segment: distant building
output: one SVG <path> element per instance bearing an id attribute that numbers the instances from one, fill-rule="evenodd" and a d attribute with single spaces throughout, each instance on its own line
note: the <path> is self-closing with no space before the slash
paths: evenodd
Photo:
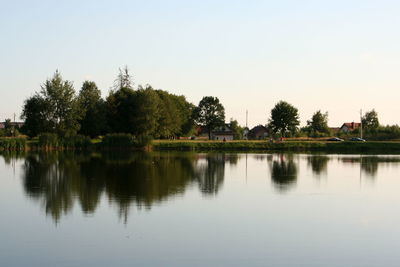
<path id="1" fill-rule="evenodd" d="M 22 122 L 10 122 L 11 127 L 14 127 L 18 129 L 23 128 L 21 127 L 25 124 Z M 0 122 L 0 129 L 4 129 L 5 127 L 5 122 Z"/>
<path id="2" fill-rule="evenodd" d="M 215 130 L 211 132 L 211 139 L 214 140 L 227 140 L 225 141 L 233 140 L 233 132 L 230 127 L 230 124 L 225 124 L 224 126 L 216 128 Z"/>
<path id="3" fill-rule="evenodd" d="M 211 133 L 211 140 L 227 140 L 225 141 L 233 140 L 233 132 L 231 129 L 229 124 L 225 124 L 224 126 L 214 129 Z M 195 131 L 196 139 L 209 139 L 208 130 L 205 126 L 198 126 Z"/>
<path id="4" fill-rule="evenodd" d="M 265 126 L 259 125 L 253 128 L 248 132 L 247 137 L 250 140 L 261 140 L 267 138 L 269 135 L 269 130 Z"/>
<path id="5" fill-rule="evenodd" d="M 360 127 L 361 125 L 361 123 L 358 123 L 353 122 L 349 123 L 345 123 L 340 127 L 340 131 L 346 133 L 350 132 Z"/>

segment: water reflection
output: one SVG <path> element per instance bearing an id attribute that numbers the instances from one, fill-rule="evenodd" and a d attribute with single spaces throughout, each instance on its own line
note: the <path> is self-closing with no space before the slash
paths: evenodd
<path id="1" fill-rule="evenodd" d="M 324 174 L 326 174 L 327 170 L 328 162 L 330 159 L 328 156 L 324 155 L 312 155 L 307 157 L 307 162 L 308 166 L 310 166 L 313 173 L 318 176 Z"/>
<path id="2" fill-rule="evenodd" d="M 270 161 L 271 175 L 271 179 L 276 189 L 280 192 L 286 192 L 296 184 L 298 168 L 296 164 L 293 159 L 293 155 L 289 154 L 287 155 L 280 155 Z"/>
<path id="3" fill-rule="evenodd" d="M 58 222 L 63 214 L 69 213 L 72 209 L 75 201 L 79 202 L 83 212 L 89 214 L 94 212 L 98 206 L 103 194 L 118 207 L 119 216 L 126 221 L 131 206 L 134 205 L 138 208 L 150 209 L 153 204 L 161 202 L 171 197 L 184 193 L 186 188 L 192 184 L 197 184 L 201 192 L 205 195 L 214 195 L 218 193 L 223 184 L 225 173 L 225 163 L 232 165 L 237 164 L 239 156 L 222 154 L 187 154 L 183 156 L 175 153 L 97 153 L 90 154 L 68 153 L 51 153 L 29 154 L 24 160 L 22 179 L 25 192 L 32 198 L 40 202 L 48 215 Z"/>
<path id="4" fill-rule="evenodd" d="M 2 154 L 3 160 L 8 164 L 14 166 L 16 161 L 23 161 L 21 178 L 25 194 L 41 205 L 46 214 L 50 216 L 57 222 L 65 215 L 71 212 L 75 204 L 79 206 L 84 214 L 93 214 L 99 206 L 102 199 L 106 199 L 115 207 L 120 218 L 126 221 L 132 208 L 148 210 L 154 205 L 183 194 L 190 188 L 197 188 L 205 197 L 214 197 L 223 189 L 227 166 L 235 166 L 243 159 L 243 168 L 246 168 L 245 177 L 253 170 L 247 170 L 247 161 L 248 155 L 217 153 L 174 153 L 170 152 L 138 153 L 124 153 L 111 151 L 104 153 L 74 153 L 70 152 L 6 154 Z M 298 181 L 299 164 L 306 158 L 305 162 L 315 175 L 328 175 L 327 167 L 333 159 L 343 165 L 351 164 L 360 169 L 360 174 L 365 173 L 372 177 L 377 176 L 379 166 L 386 164 L 400 162 L 400 157 L 390 156 L 349 156 L 311 155 L 301 156 L 297 154 L 254 154 L 249 158 L 253 159 L 252 164 L 257 161 L 266 162 L 269 167 L 269 173 L 272 185 L 279 193 L 286 193 L 295 188 Z"/>
<path id="5" fill-rule="evenodd" d="M 378 172 L 378 166 L 381 165 L 386 165 L 392 163 L 396 163 L 400 162 L 400 158 L 398 157 L 384 156 L 371 156 L 359 155 L 361 156 L 356 156 L 344 157 L 340 158 L 341 161 L 346 164 L 359 165 L 360 167 L 360 171 L 361 171 L 367 175 L 372 178 L 376 177 Z"/>
<path id="6" fill-rule="evenodd" d="M 223 182 L 225 173 L 225 158 L 224 154 L 217 154 L 215 155 L 208 155 L 202 160 L 198 163 L 195 172 L 195 178 L 199 185 L 201 192 L 207 195 L 213 195 L 217 194 Z M 235 161 L 230 161 L 231 163 L 236 164 L 237 160 Z"/>

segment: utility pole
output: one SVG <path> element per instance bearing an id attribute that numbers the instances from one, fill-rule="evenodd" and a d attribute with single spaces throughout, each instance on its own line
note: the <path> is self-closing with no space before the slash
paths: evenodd
<path id="1" fill-rule="evenodd" d="M 360 137 L 362 140 L 363 136 L 363 132 L 362 117 L 362 108 L 360 111 Z"/>
<path id="2" fill-rule="evenodd" d="M 248 128 L 248 110 L 246 110 L 246 128 Z"/>

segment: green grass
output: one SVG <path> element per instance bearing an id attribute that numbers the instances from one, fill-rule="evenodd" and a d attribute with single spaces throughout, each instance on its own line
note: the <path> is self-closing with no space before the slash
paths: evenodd
<path id="1" fill-rule="evenodd" d="M 161 140 L 153 142 L 153 150 L 179 150 L 208 151 L 217 150 L 240 151 L 282 151 L 305 152 L 311 151 L 329 152 L 352 153 L 400 153 L 400 142 L 334 142 L 312 141 L 289 141 L 272 143 L 267 141 L 230 141 L 226 142 L 216 141 L 164 141 Z"/>
<path id="2" fill-rule="evenodd" d="M 27 149 L 27 143 L 25 138 L 0 138 L 0 151 L 23 151 Z"/>
<path id="3" fill-rule="evenodd" d="M 292 141 L 276 142 L 272 143 L 267 141 L 247 141 L 243 140 L 222 142 L 222 141 L 177 140 L 176 140 L 154 140 L 150 146 L 153 150 L 160 151 L 164 150 L 175 151 L 253 151 L 276 152 L 282 151 L 293 152 L 316 152 L 339 153 L 361 153 L 400 154 L 400 141 L 394 141 L 344 142 L 308 141 Z M 50 136 L 43 137 L 31 140 L 27 140 L 23 138 L 0 138 L 0 151 L 23 151 L 31 149 L 35 150 L 68 149 L 75 149 L 82 150 L 93 149 L 97 150 L 108 149 L 136 149 L 145 146 L 128 135 L 112 135 L 101 139 L 94 139 L 90 140 L 88 137 L 78 136 L 60 139 Z"/>

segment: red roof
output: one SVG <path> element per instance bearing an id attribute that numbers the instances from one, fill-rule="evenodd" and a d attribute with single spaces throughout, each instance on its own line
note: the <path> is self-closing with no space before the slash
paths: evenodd
<path id="1" fill-rule="evenodd" d="M 349 130 L 354 130 L 360 127 L 361 123 L 358 123 L 353 122 L 349 123 L 344 123 L 341 127 L 342 129 L 345 125 Z"/>

